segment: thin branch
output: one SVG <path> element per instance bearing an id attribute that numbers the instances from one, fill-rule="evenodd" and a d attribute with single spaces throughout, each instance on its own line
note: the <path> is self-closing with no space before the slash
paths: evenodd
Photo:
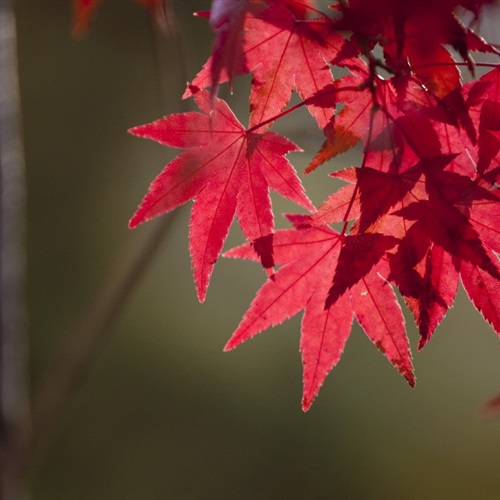
<path id="1" fill-rule="evenodd" d="M 24 252 L 25 230 L 25 184 L 23 146 L 20 131 L 20 104 L 17 65 L 17 51 L 15 17 L 10 0 L 0 0 L 0 468 L 0 498 L 5 499 L 16 498 L 19 492 L 16 482 L 9 472 L 9 453 L 18 429 L 27 419 L 29 399 L 26 380 L 27 358 L 23 289 L 25 274 L 25 256 Z"/>
<path id="2" fill-rule="evenodd" d="M 88 311 L 67 338 L 56 359 L 51 365 L 45 377 L 39 387 L 32 405 L 32 425 L 26 424 L 19 434 L 15 451 L 11 460 L 15 475 L 22 476 L 28 466 L 34 452 L 38 445 L 48 441 L 65 410 L 86 379 L 97 356 L 112 332 L 112 328 L 123 312 L 129 300 L 149 267 L 171 228 L 175 218 L 176 212 L 162 218 L 146 240 L 143 246 L 131 262 L 127 251 L 118 262 L 106 283 L 94 299 Z"/>
<path id="3" fill-rule="evenodd" d="M 340 87 L 336 88 L 331 85 L 327 88 L 321 90 L 314 95 L 310 97 L 305 99 L 281 112 L 253 126 L 246 130 L 247 133 L 251 133 L 258 129 L 283 117 L 315 101 L 320 97 L 345 91 L 360 91 L 363 89 L 358 86 L 350 86 Z"/>
<path id="4" fill-rule="evenodd" d="M 461 66 L 468 67 L 468 62 L 463 62 L 456 61 L 454 62 L 439 62 L 422 64 L 415 66 L 411 66 L 413 71 L 426 68 L 432 67 Z M 474 67 L 497 68 L 500 66 L 500 63 L 478 62 L 474 62 Z"/>
<path id="5" fill-rule="evenodd" d="M 146 239 L 141 249 L 131 258 L 130 249 L 125 249 L 86 312 L 76 326 L 68 335 L 65 341 L 36 391 L 32 404 L 32 421 L 25 420 L 16 437 L 9 459 L 10 475 L 19 478 L 25 477 L 36 451 L 49 441 L 63 414 L 84 383 L 99 353 L 111 334 L 113 327 L 123 312 L 168 234 L 180 209 L 173 213 L 163 216 Z M 185 64 L 180 39 L 180 30 L 177 29 L 170 39 L 182 69 L 178 78 L 185 82 Z M 161 87 L 165 86 L 164 76 L 161 71 L 158 34 L 152 30 L 152 43 L 156 60 L 157 74 Z"/>

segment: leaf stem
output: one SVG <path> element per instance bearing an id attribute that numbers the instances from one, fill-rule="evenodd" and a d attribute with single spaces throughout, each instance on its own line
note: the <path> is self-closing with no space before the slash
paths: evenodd
<path id="1" fill-rule="evenodd" d="M 251 133 L 258 129 L 283 117 L 316 100 L 322 96 L 333 94 L 344 91 L 355 91 L 360 90 L 358 86 L 348 86 L 344 87 L 335 88 L 331 87 L 326 90 L 319 91 L 317 94 L 301 101 L 295 105 L 273 116 L 246 130 L 247 133 Z"/>
<path id="2" fill-rule="evenodd" d="M 410 69 L 417 70 L 425 68 L 443 66 L 443 67 L 448 66 L 461 66 L 468 67 L 468 62 L 443 62 L 441 63 L 432 63 L 422 64 L 414 66 Z M 485 67 L 496 68 L 500 66 L 500 63 L 476 62 L 475 61 L 474 66 L 479 67 Z"/>

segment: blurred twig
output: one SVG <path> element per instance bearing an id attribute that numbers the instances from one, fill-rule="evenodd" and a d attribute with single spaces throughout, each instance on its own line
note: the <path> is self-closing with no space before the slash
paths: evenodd
<path id="1" fill-rule="evenodd" d="M 0 494 L 2 499 L 18 498 L 19 492 L 16 483 L 10 473 L 9 455 L 19 428 L 23 425 L 28 425 L 28 394 L 26 381 L 27 359 L 23 289 L 25 273 L 25 255 L 24 251 L 25 231 L 25 182 L 23 148 L 20 130 L 21 117 L 17 65 L 17 50 L 15 18 L 11 0 L 0 0 L 0 455 L 1 479 Z"/>
<path id="2" fill-rule="evenodd" d="M 10 474 L 16 477 L 23 477 L 29 467 L 34 454 L 40 445 L 49 440 L 62 415 L 85 381 L 95 359 L 111 333 L 113 326 L 124 310 L 131 296 L 149 267 L 162 243 L 169 232 L 179 208 L 175 213 L 162 217 L 135 256 L 131 257 L 128 248 L 118 261 L 82 319 L 69 334 L 35 393 L 32 403 L 32 421 L 25 420 L 17 435 L 9 460 Z M 178 28 L 172 35 L 171 42 L 174 52 L 179 60 L 179 80 L 183 86 L 186 79 L 185 63 L 183 55 L 180 30 Z M 163 60 L 166 60 L 166 52 L 162 48 L 159 36 L 156 31 L 152 31 L 158 78 L 162 89 L 164 85 Z M 169 65 L 172 58 L 170 53 Z"/>
<path id="3" fill-rule="evenodd" d="M 496 395 L 484 403 L 480 411 L 480 416 L 485 419 L 496 418 L 500 417 L 500 394 Z"/>
<path id="4" fill-rule="evenodd" d="M 50 366 L 46 375 L 35 394 L 32 405 L 32 426 L 25 426 L 18 436 L 15 452 L 12 459 L 13 475 L 22 476 L 29 464 L 34 452 L 38 446 L 50 438 L 62 415 L 85 381 L 95 359 L 111 333 L 113 326 L 124 310 L 131 296 L 144 275 L 169 231 L 176 215 L 170 214 L 159 221 L 137 254 L 131 259 L 128 250 L 117 262 L 104 286 L 97 294 L 87 312 L 67 338 L 54 362 Z"/>

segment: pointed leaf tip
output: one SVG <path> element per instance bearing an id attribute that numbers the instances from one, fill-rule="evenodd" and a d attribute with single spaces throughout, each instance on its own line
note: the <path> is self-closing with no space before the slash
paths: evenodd
<path id="1" fill-rule="evenodd" d="M 140 210 L 140 206 L 130 219 L 128 223 L 128 228 L 130 229 L 134 229 L 143 223 L 145 220 L 144 216 L 139 214 Z"/>
<path id="2" fill-rule="evenodd" d="M 308 412 L 313 402 L 314 401 L 308 398 L 304 397 L 303 396 L 302 403 L 302 409 L 304 413 Z"/>
<path id="3" fill-rule="evenodd" d="M 237 344 L 235 344 L 232 338 L 228 340 L 228 341 L 224 347 L 223 350 L 223 352 L 228 352 L 235 349 L 237 346 Z"/>
<path id="4" fill-rule="evenodd" d="M 139 137 L 143 137 L 145 134 L 147 125 L 137 125 L 139 126 L 135 126 L 128 129 L 127 132 L 128 133 L 134 136 Z"/>

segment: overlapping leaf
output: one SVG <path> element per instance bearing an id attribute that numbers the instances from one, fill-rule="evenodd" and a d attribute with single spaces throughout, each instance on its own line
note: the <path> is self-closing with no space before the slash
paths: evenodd
<path id="1" fill-rule="evenodd" d="M 355 35 L 369 44 L 375 44 L 379 39 L 384 50 L 385 61 L 395 74 L 412 70 L 424 85 L 440 100 L 461 86 L 460 73 L 455 65 L 452 55 L 444 46 L 449 45 L 456 50 L 472 70 L 474 64 L 470 55 L 470 51 L 497 52 L 494 46 L 487 43 L 475 34 L 472 30 L 461 23 L 455 15 L 456 8 L 460 5 L 472 11 L 477 16 L 484 1 L 439 0 L 435 1 L 409 0 L 402 2 L 398 0 L 386 0 L 375 2 L 367 0 L 353 0 L 340 4 L 343 15 L 338 22 L 340 27 L 351 30 Z"/>
<path id="2" fill-rule="evenodd" d="M 349 50 L 344 38 L 334 32 L 332 24 L 328 18 L 324 17 L 305 20 L 299 16 L 305 16 L 305 9 L 299 10 L 295 5 L 301 3 L 282 0 L 274 0 L 261 9 L 247 9 L 243 27 L 244 32 L 243 45 L 229 71 L 220 69 L 220 58 L 217 52 L 208 60 L 203 69 L 193 81 L 193 85 L 204 88 L 214 85 L 214 77 L 219 84 L 228 80 L 235 74 L 253 73 L 250 101 L 251 112 L 250 125 L 256 126 L 271 119 L 286 107 L 295 87 L 303 99 L 309 99 L 308 108 L 322 129 L 328 126 L 333 115 L 335 102 L 332 92 L 321 92 L 334 82 L 328 63 L 334 61 L 348 61 L 355 53 Z M 234 46 L 225 50 L 238 50 Z M 185 97 L 190 95 L 189 89 L 185 92 Z"/>
<path id="3" fill-rule="evenodd" d="M 331 195 L 316 213 L 302 222 L 302 227 L 353 221 L 351 233 L 366 236 L 375 231 L 401 239 L 390 255 L 390 273 L 385 277 L 396 284 L 414 315 L 421 334 L 420 348 L 427 342 L 453 302 L 461 268 L 474 273 L 490 285 L 500 278 L 492 251 L 499 251 L 499 242 L 494 222 L 500 203 L 497 193 L 489 188 L 498 171 L 489 165 L 482 169 L 490 172 L 490 179 L 475 176 L 474 159 L 483 146 L 476 147 L 469 141 L 469 135 L 458 127 L 436 122 L 432 112 L 428 112 L 425 107 L 399 103 L 390 86 L 385 85 L 385 91 L 377 94 L 378 109 L 372 117 L 371 135 L 386 136 L 384 140 L 374 137 L 365 152 L 365 164 L 362 168 L 345 170 L 332 175 L 351 183 Z M 361 245 L 356 251 L 359 257 L 344 248 L 349 257 L 345 259 L 346 265 L 336 267 L 329 296 L 337 297 L 356 278 L 356 258 L 365 265 L 369 264 Z M 477 286 L 470 294 L 473 301 L 493 325 L 494 313 L 479 299 Z M 494 78 L 488 75 L 484 79 L 489 83 L 482 88 L 489 89 L 487 95 L 495 94 Z M 469 290 L 473 290 L 470 279 L 465 279 Z M 416 99 L 415 103 L 425 104 L 425 100 Z M 344 284 L 339 290 L 339 282 Z"/>
<path id="4" fill-rule="evenodd" d="M 300 230 L 283 230 L 276 233 L 274 239 L 275 262 L 282 266 L 273 278 L 263 286 L 227 345 L 226 350 L 232 349 L 241 343 L 270 327 L 279 324 L 303 310 L 302 333 L 300 344 L 304 369 L 302 408 L 307 411 L 317 394 L 327 374 L 337 364 L 351 330 L 352 321 L 355 316 L 368 336 L 407 380 L 410 385 L 415 384 L 408 341 L 405 332 L 403 316 L 391 286 L 378 274 L 384 263 L 375 266 L 358 278 L 358 282 L 332 304 L 325 308 L 325 297 L 331 285 L 331 272 L 337 265 L 344 238 L 336 232 L 326 227 Z M 247 245 L 225 253 L 226 257 L 257 258 L 251 246 Z M 377 261 L 381 259 L 376 248 Z"/>

